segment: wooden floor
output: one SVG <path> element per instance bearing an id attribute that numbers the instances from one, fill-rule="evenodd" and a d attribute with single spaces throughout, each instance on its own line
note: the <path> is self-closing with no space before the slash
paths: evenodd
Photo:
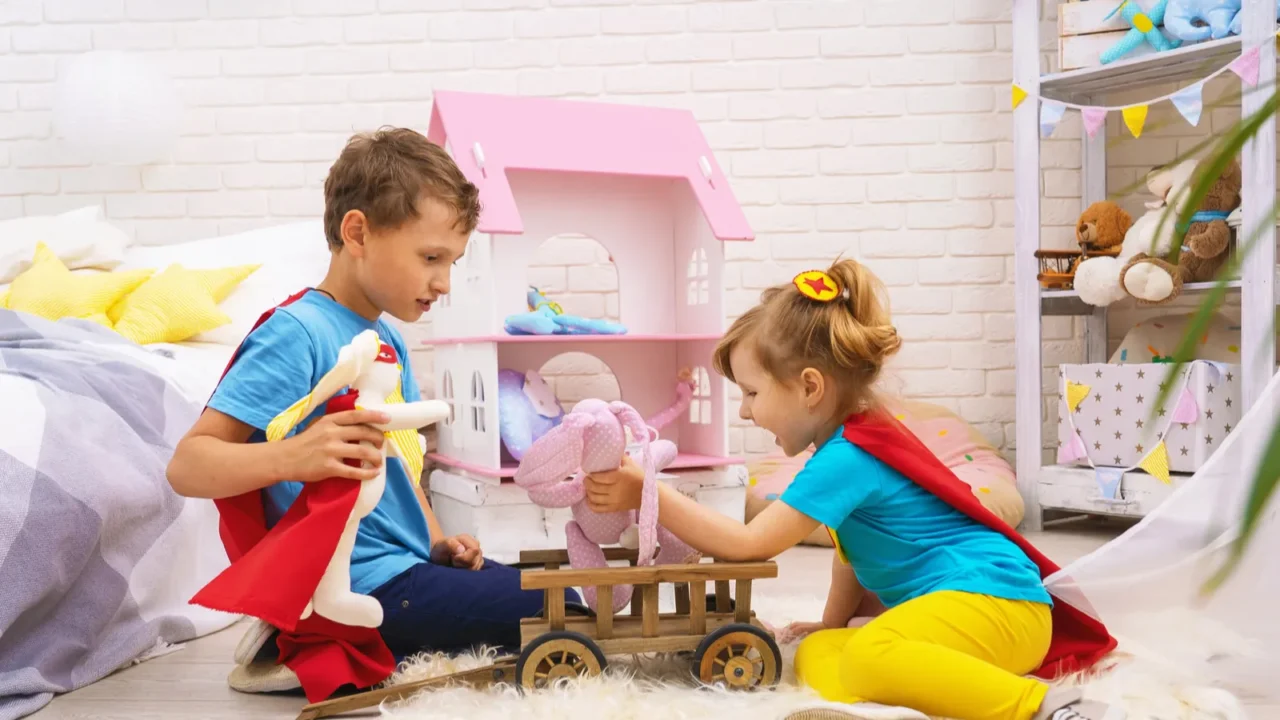
<path id="1" fill-rule="evenodd" d="M 101 720 L 171 720 L 175 718 L 230 719 L 293 719 L 305 702 L 301 695 L 244 695 L 228 689 L 225 679 L 233 666 L 231 657 L 245 626 L 240 624 L 190 643 L 180 651 L 119 672 L 85 688 L 54 699 L 48 707 L 31 717 L 37 720 L 67 720 L 74 718 Z M 779 578 L 756 583 L 759 594 L 794 594 L 803 587 L 820 593 L 829 580 L 830 550 L 816 548 L 797 548 L 779 557 Z M 1032 537 L 1034 543 L 1061 565 L 1091 551 L 1122 531 L 1124 527 L 1091 525 L 1051 531 Z M 1256 708 L 1250 719 L 1280 718 L 1280 708 Z"/>

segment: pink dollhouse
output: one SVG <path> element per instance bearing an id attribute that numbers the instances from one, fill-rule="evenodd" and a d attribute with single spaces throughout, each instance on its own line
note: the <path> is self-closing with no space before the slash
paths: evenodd
<path id="1" fill-rule="evenodd" d="M 691 113 L 672 109 L 437 91 L 427 137 L 446 148 L 469 179 L 479 187 L 483 212 L 466 254 L 453 271 L 453 293 L 433 314 L 433 337 L 436 396 L 453 407 L 452 419 L 439 426 L 438 452 L 431 455 L 430 494 L 446 533 L 472 532 L 497 560 L 511 560 L 522 549 L 564 546 L 561 514 L 537 508 L 511 480 L 516 464 L 504 456 L 498 430 L 498 370 L 533 371 L 564 352 L 584 352 L 597 358 L 611 369 L 624 399 L 647 418 L 672 404 L 679 370 L 692 370 L 695 387 L 690 408 L 660 432 L 678 445 L 679 455 L 664 478 L 699 499 L 741 518 L 746 468 L 728 454 L 727 382 L 710 371 L 711 353 L 724 328 L 723 242 L 753 240 L 752 232 Z M 620 322 L 628 331 L 620 335 L 516 335 L 503 329 L 506 317 L 527 311 L 528 267 L 540 243 L 565 232 L 587 234 L 606 247 L 618 269 Z"/>

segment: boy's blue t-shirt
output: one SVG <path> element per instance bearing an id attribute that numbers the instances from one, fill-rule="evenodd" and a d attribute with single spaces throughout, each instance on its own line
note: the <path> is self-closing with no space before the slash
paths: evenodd
<path id="1" fill-rule="evenodd" d="M 290 305 L 276 309 L 272 316 L 244 340 L 240 355 L 211 397 L 208 406 L 256 428 L 249 442 L 265 442 L 265 430 L 273 418 L 308 393 L 336 363 L 340 349 L 361 332 L 372 329 L 395 350 L 403 366 L 401 388 L 406 403 L 422 399 L 410 368 L 409 356 L 400 333 L 382 319 L 373 323 L 318 291 L 310 291 Z M 386 488 L 377 507 L 361 521 L 351 557 L 352 590 L 366 595 L 417 563 L 429 561 L 431 540 L 419 499 L 402 463 L 396 458 L 387 459 Z M 264 502 L 268 525 L 275 525 L 302 490 L 302 482 L 286 481 L 264 488 Z M 305 419 L 289 435 L 298 432 L 324 413 L 323 406 Z"/>
<path id="2" fill-rule="evenodd" d="M 946 590 L 982 594 L 1008 599 L 1052 603 L 1036 565 L 1011 539 L 975 521 L 843 437 L 843 427 L 816 451 L 780 498 L 782 502 L 835 530 L 836 536 L 860 583 L 890 608 L 926 594 Z"/>

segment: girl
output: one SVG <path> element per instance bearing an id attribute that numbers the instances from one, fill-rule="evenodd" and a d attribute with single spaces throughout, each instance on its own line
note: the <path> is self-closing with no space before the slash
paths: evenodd
<path id="1" fill-rule="evenodd" d="M 769 560 L 825 525 L 836 543 L 837 566 L 824 615 L 824 628 L 803 639 L 794 658 L 798 678 L 830 701 L 790 716 L 794 720 L 832 720 L 858 717 L 842 704 L 865 701 L 912 708 L 929 715 L 971 720 L 1112 720 L 1125 717 L 1118 709 L 1082 700 L 1079 690 L 1056 689 L 1023 675 L 1034 672 L 1048 676 L 1087 668 L 1116 646 L 1101 624 L 1048 594 L 1041 580 L 1057 568 L 1007 525 L 981 506 L 969 489 L 893 418 L 878 410 L 871 390 L 886 360 L 901 344 L 883 303 L 878 279 L 857 262 L 845 259 L 822 271 L 803 272 L 790 284 L 765 290 L 760 304 L 735 321 L 715 350 L 715 369 L 742 389 L 741 417 L 773 433 L 788 457 L 816 444 L 817 450 L 781 497 L 746 526 L 698 504 L 669 485 L 660 484 L 659 512 L 664 525 L 694 548 L 719 559 L 734 561 Z M 628 460 L 619 470 L 586 478 L 592 509 L 604 512 L 638 508 L 644 473 Z M 859 629 L 844 627 L 862 600 L 863 587 L 888 609 Z"/>

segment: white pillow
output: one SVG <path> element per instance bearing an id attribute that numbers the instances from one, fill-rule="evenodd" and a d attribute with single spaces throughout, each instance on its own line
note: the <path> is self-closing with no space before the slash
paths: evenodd
<path id="1" fill-rule="evenodd" d="M 233 320 L 230 324 L 191 337 L 188 342 L 238 346 L 262 313 L 306 287 L 313 287 L 324 279 L 328 269 L 330 256 L 321 221 L 315 220 L 276 226 L 233 235 L 159 246 L 136 246 L 130 249 L 119 269 L 124 270 L 142 268 L 161 269 L 175 263 L 191 268 L 218 268 L 249 264 L 262 264 L 260 268 L 239 285 L 218 307 Z"/>
<path id="2" fill-rule="evenodd" d="M 87 269 L 112 270 L 120 264 L 133 241 L 127 233 L 103 220 L 101 206 L 85 207 L 58 215 L 24 217 L 0 222 L 0 284 L 6 284 L 30 267 L 37 243 L 42 242 L 70 269 Z"/>

